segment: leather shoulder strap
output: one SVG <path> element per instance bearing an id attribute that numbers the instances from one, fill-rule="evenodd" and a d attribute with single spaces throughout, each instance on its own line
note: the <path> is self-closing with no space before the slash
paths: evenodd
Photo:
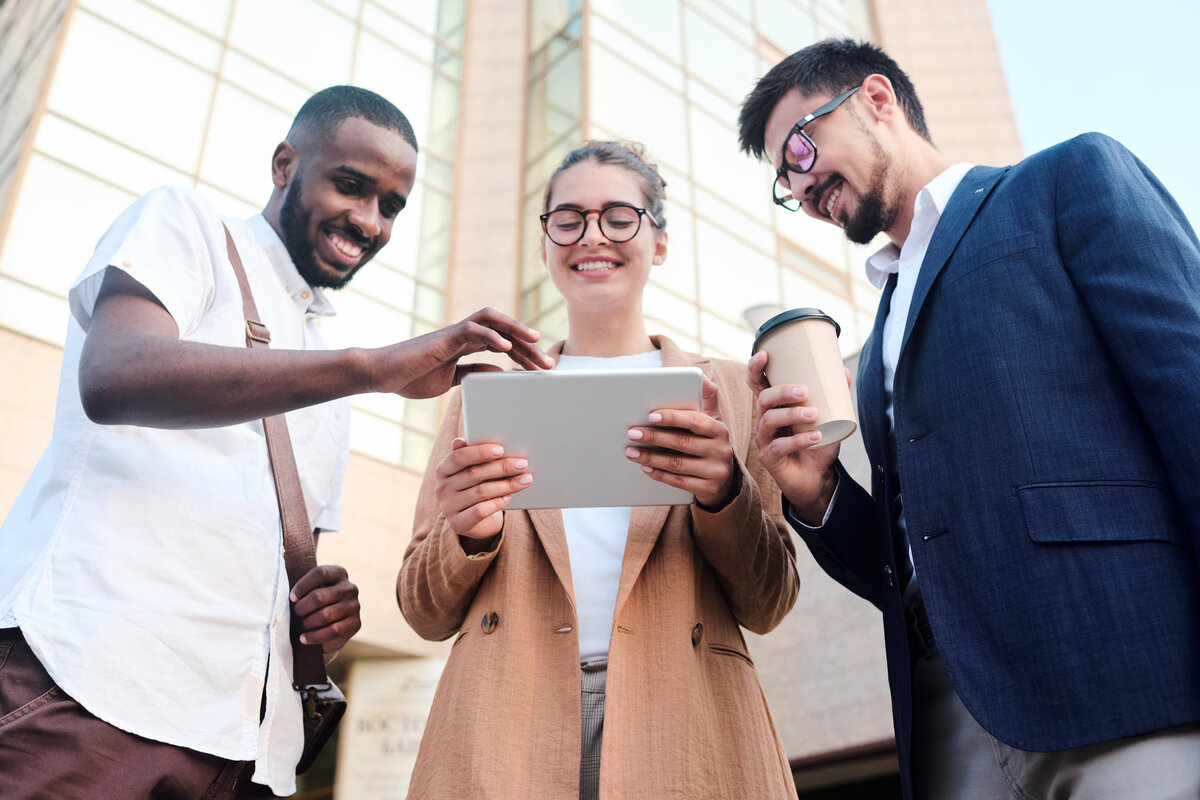
<path id="1" fill-rule="evenodd" d="M 262 419 L 275 484 L 283 531 L 285 561 L 290 587 L 316 566 L 314 534 L 308 517 L 286 421 L 282 413 Z M 266 325 L 261 322 L 238 251 L 228 228 L 223 225 L 229 257 L 241 290 L 246 327 L 246 343 L 249 348 L 265 348 L 269 346 L 270 334 Z M 322 651 L 319 646 L 302 644 L 298 639 L 302 629 L 293 608 L 291 616 L 291 635 L 294 658 L 293 682 L 299 686 L 328 683 Z"/>

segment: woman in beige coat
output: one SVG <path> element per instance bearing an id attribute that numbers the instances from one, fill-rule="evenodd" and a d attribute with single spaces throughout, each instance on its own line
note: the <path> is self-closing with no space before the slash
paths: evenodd
<path id="1" fill-rule="evenodd" d="M 594 141 L 570 154 L 551 178 L 545 197 L 543 256 L 551 278 L 567 302 L 569 337 L 550 351 L 558 369 L 697 365 L 705 374 L 701 410 L 660 409 L 631 431 L 627 455 L 652 477 L 695 494 L 691 506 L 504 511 L 511 496 L 536 480 L 523 460 L 505 456 L 499 444 L 465 444 L 459 395 L 452 396 L 418 500 L 413 538 L 398 578 L 398 599 L 404 615 L 419 635 L 432 640 L 455 638 L 425 730 L 410 789 L 410 798 L 711 798 L 759 800 L 795 798 L 790 770 L 740 628 L 769 632 L 792 607 L 798 588 L 795 551 L 781 517 L 779 491 L 758 461 L 753 434 L 753 407 L 743 364 L 686 354 L 665 337 L 647 335 L 641 299 L 651 268 L 666 258 L 663 181 L 636 146 Z"/>

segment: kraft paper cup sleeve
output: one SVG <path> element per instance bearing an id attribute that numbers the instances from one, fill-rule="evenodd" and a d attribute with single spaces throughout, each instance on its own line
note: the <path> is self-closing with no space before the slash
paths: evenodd
<path id="1" fill-rule="evenodd" d="M 797 433 L 815 429 L 822 433 L 822 440 L 816 447 L 825 446 L 839 442 L 851 435 L 857 428 L 856 416 L 837 341 L 841 328 L 832 318 L 815 308 L 800 308 L 786 311 L 770 319 L 759 328 L 752 353 L 764 350 L 768 353 L 766 376 L 770 385 L 803 384 L 810 389 L 809 405 L 817 407 L 818 417 L 815 424 L 794 427 Z"/>

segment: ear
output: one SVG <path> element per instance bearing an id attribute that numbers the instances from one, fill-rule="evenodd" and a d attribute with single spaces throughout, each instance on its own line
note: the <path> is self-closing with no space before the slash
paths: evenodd
<path id="1" fill-rule="evenodd" d="M 271 166 L 272 181 L 275 186 L 282 189 L 287 187 L 298 163 L 297 153 L 292 145 L 285 140 L 278 144 L 272 157 Z"/>
<path id="2" fill-rule="evenodd" d="M 660 265 L 665 262 L 667 251 L 668 234 L 663 232 L 656 238 L 654 254 L 652 260 L 652 265 Z"/>
<path id="3" fill-rule="evenodd" d="M 864 100 L 868 110 L 872 117 L 882 121 L 898 115 L 904 118 L 894 89 L 889 79 L 881 74 L 872 74 L 865 79 L 862 85 L 863 89 L 858 93 Z"/>
<path id="4" fill-rule="evenodd" d="M 546 240 L 547 238 L 545 234 L 542 234 L 540 242 L 540 258 L 543 265 L 543 269 L 547 267 L 546 256 Z"/>

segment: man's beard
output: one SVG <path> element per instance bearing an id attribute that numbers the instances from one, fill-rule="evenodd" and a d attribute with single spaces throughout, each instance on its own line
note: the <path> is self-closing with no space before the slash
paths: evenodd
<path id="1" fill-rule="evenodd" d="M 337 289 L 346 285 L 357 271 L 358 266 L 343 276 L 333 277 L 322 271 L 317 263 L 315 253 L 315 245 L 308 233 L 309 212 L 301 204 L 302 188 L 299 175 L 296 175 L 280 209 L 280 225 L 284 244 L 299 274 L 312 287 Z"/>
<path id="2" fill-rule="evenodd" d="M 890 176 L 889 158 L 878 142 L 874 142 L 876 165 L 868 191 L 861 196 L 856 211 L 844 224 L 844 233 L 849 240 L 857 244 L 864 245 L 870 243 L 878 234 L 891 228 L 899 214 L 899 203 L 888 205 L 884 198 L 884 192 Z"/>

